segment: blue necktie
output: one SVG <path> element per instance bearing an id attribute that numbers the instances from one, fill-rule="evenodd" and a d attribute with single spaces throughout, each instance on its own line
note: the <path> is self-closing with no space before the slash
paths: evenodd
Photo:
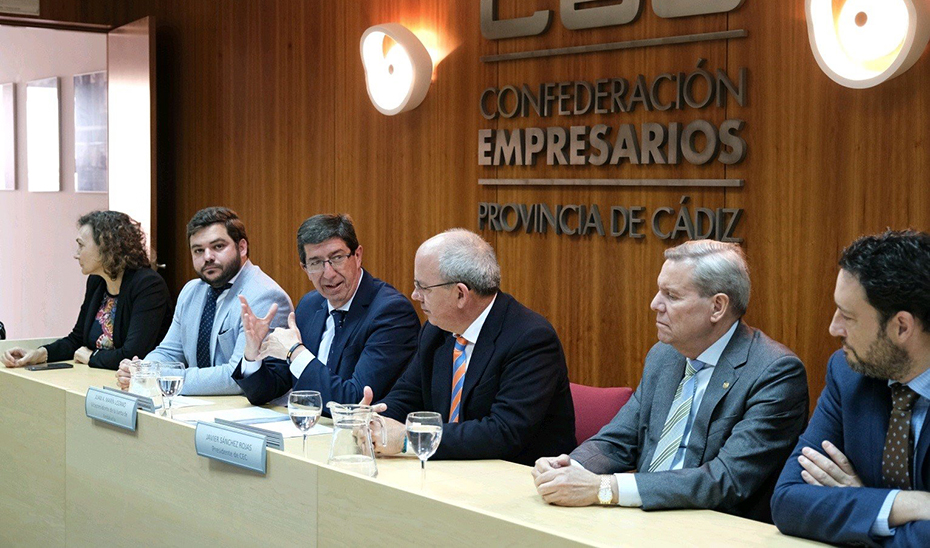
<path id="1" fill-rule="evenodd" d="M 211 344 L 211 337 L 216 309 L 216 305 L 219 295 L 224 291 L 232 287 L 232 283 L 228 283 L 220 288 L 210 287 L 205 297 L 204 307 L 202 312 L 199 329 L 197 345 L 197 364 L 198 368 L 205 368 L 212 366 L 210 352 Z"/>
<path id="2" fill-rule="evenodd" d="M 337 366 L 334 362 L 334 357 L 337 346 L 339 342 L 339 337 L 345 323 L 345 318 L 348 312 L 349 311 L 336 309 L 331 312 L 334 322 L 334 333 L 327 360 L 327 365 L 330 370 L 334 372 L 337 370 Z"/>

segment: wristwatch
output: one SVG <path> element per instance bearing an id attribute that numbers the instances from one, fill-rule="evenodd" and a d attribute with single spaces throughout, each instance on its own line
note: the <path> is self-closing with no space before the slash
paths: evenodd
<path id="1" fill-rule="evenodd" d="M 600 505 L 610 505 L 613 500 L 613 494 L 611 484 L 610 475 L 602 475 L 598 492 L 598 501 Z"/>
<path id="2" fill-rule="evenodd" d="M 304 346 L 303 343 L 298 341 L 298 342 L 293 345 L 288 351 L 286 356 L 286 360 L 285 360 L 288 365 L 291 365 L 292 361 L 291 360 L 293 354 L 299 346 Z"/>

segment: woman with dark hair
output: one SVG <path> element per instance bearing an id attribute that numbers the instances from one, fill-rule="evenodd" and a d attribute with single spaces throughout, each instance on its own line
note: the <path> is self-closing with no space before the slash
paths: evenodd
<path id="1" fill-rule="evenodd" d="M 122 359 L 145 355 L 156 347 L 167 331 L 172 319 L 170 297 L 165 281 L 153 268 L 146 249 L 145 238 L 139 223 L 123 213 L 112 211 L 94 211 L 81 217 L 78 222 L 77 251 L 74 258 L 79 261 L 83 275 L 88 275 L 85 297 L 75 326 L 68 336 L 34 350 L 11 348 L 0 357 L 6 367 L 19 367 L 49 361 L 73 360 L 93 367 L 116 370 Z"/>

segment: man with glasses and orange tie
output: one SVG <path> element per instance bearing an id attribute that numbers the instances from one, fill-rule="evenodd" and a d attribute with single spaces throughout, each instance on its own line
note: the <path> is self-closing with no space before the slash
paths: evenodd
<path id="1" fill-rule="evenodd" d="M 413 298 L 419 302 L 428 319 L 421 332 L 416 357 L 391 391 L 375 408 L 385 419 L 387 444 L 383 444 L 379 422 L 373 422 L 372 438 L 379 455 L 390 455 L 408 452 L 404 422 L 409 412 L 432 411 L 442 415 L 442 436 L 434 459 L 501 459 L 528 465 L 542 455 L 571 450 L 574 445 L 574 414 L 564 355 L 557 333 L 548 321 L 500 290 L 500 268 L 492 247 L 478 235 L 464 229 L 453 229 L 430 239 L 420 246 L 415 257 Z M 361 403 L 371 403 L 370 392 Z"/>
<path id="2" fill-rule="evenodd" d="M 355 403 L 363 397 L 363 387 L 370 386 L 378 397 L 384 396 L 401 374 L 415 352 L 420 323 L 411 303 L 392 286 L 374 277 L 362 268 L 362 253 L 351 218 L 344 215 L 316 215 L 303 222 L 297 233 L 297 248 L 301 266 L 316 290 L 304 296 L 288 319 L 288 326 L 271 330 L 270 322 L 273 312 L 262 318 L 254 313 L 245 299 L 241 299 L 242 318 L 246 336 L 246 344 L 241 364 L 232 374 L 252 404 L 264 404 L 293 390 L 315 390 L 321 392 L 322 402 Z"/>

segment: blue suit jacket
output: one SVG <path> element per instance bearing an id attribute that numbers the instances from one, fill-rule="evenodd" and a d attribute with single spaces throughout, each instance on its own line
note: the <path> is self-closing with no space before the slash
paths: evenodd
<path id="1" fill-rule="evenodd" d="M 427 322 L 421 331 L 417 353 L 408 369 L 383 401 L 389 406 L 384 416 L 403 422 L 410 411 L 439 411 L 444 422 L 441 442 L 434 459 L 502 459 L 530 465 L 539 457 L 569 453 L 575 446 L 574 411 L 563 350 L 556 331 L 543 317 L 521 305 L 511 295 L 500 292 L 481 330 L 466 372 L 460 406 L 460 423 L 448 423 L 451 402 L 453 335 Z"/>
<path id="2" fill-rule="evenodd" d="M 198 278 L 187 283 L 180 293 L 170 328 L 162 341 L 145 359 L 151 361 L 178 361 L 188 364 L 182 395 L 231 395 L 240 394 L 241 390 L 231 377 L 236 366 L 240 363 L 245 344 L 245 336 L 241 320 L 241 307 L 238 295 L 244 295 L 257 315 L 264 316 L 275 302 L 279 307 L 271 323 L 272 327 L 285 326 L 292 307 L 290 298 L 279 285 L 248 259 L 243 265 L 232 287 L 217 306 L 211 337 L 211 367 L 198 368 L 196 351 L 200 321 L 209 285 Z"/>
<path id="3" fill-rule="evenodd" d="M 266 359 L 258 371 L 243 379 L 240 367 L 233 377 L 242 388 L 251 403 L 259 406 L 291 390 L 315 390 L 320 391 L 324 405 L 331 400 L 341 403 L 356 403 L 362 399 L 364 386 L 371 386 L 376 399 L 384 396 L 397 380 L 414 354 L 420 323 L 411 303 L 393 287 L 363 271 L 363 275 L 339 336 L 333 342 L 332 363 L 324 364 L 315 357 L 305 369 L 299 379 L 295 379 L 285 361 L 273 358 Z M 316 290 L 305 295 L 298 304 L 295 314 L 295 319 L 303 341 L 309 351 L 316 355 L 319 349 L 328 313 L 327 302 Z"/>
<path id="4" fill-rule="evenodd" d="M 835 543 L 875 546 L 930 546 L 930 521 L 915 522 L 898 527 L 894 536 L 886 540 L 872 538 L 869 532 L 890 489 L 882 487 L 881 462 L 891 405 L 890 389 L 886 380 L 868 378 L 851 370 L 842 351 L 837 351 L 829 360 L 826 385 L 810 423 L 784 468 L 777 484 L 772 501 L 773 521 L 783 533 Z M 829 440 L 845 454 L 866 487 L 860 488 L 836 488 L 807 485 L 801 477 L 801 467 L 797 460 L 803 447 L 810 447 L 822 452 L 822 440 Z M 930 490 L 930 459 L 927 454 L 930 443 L 930 421 L 925 421 L 914 456 L 917 467 L 915 485 L 918 490 Z"/>

